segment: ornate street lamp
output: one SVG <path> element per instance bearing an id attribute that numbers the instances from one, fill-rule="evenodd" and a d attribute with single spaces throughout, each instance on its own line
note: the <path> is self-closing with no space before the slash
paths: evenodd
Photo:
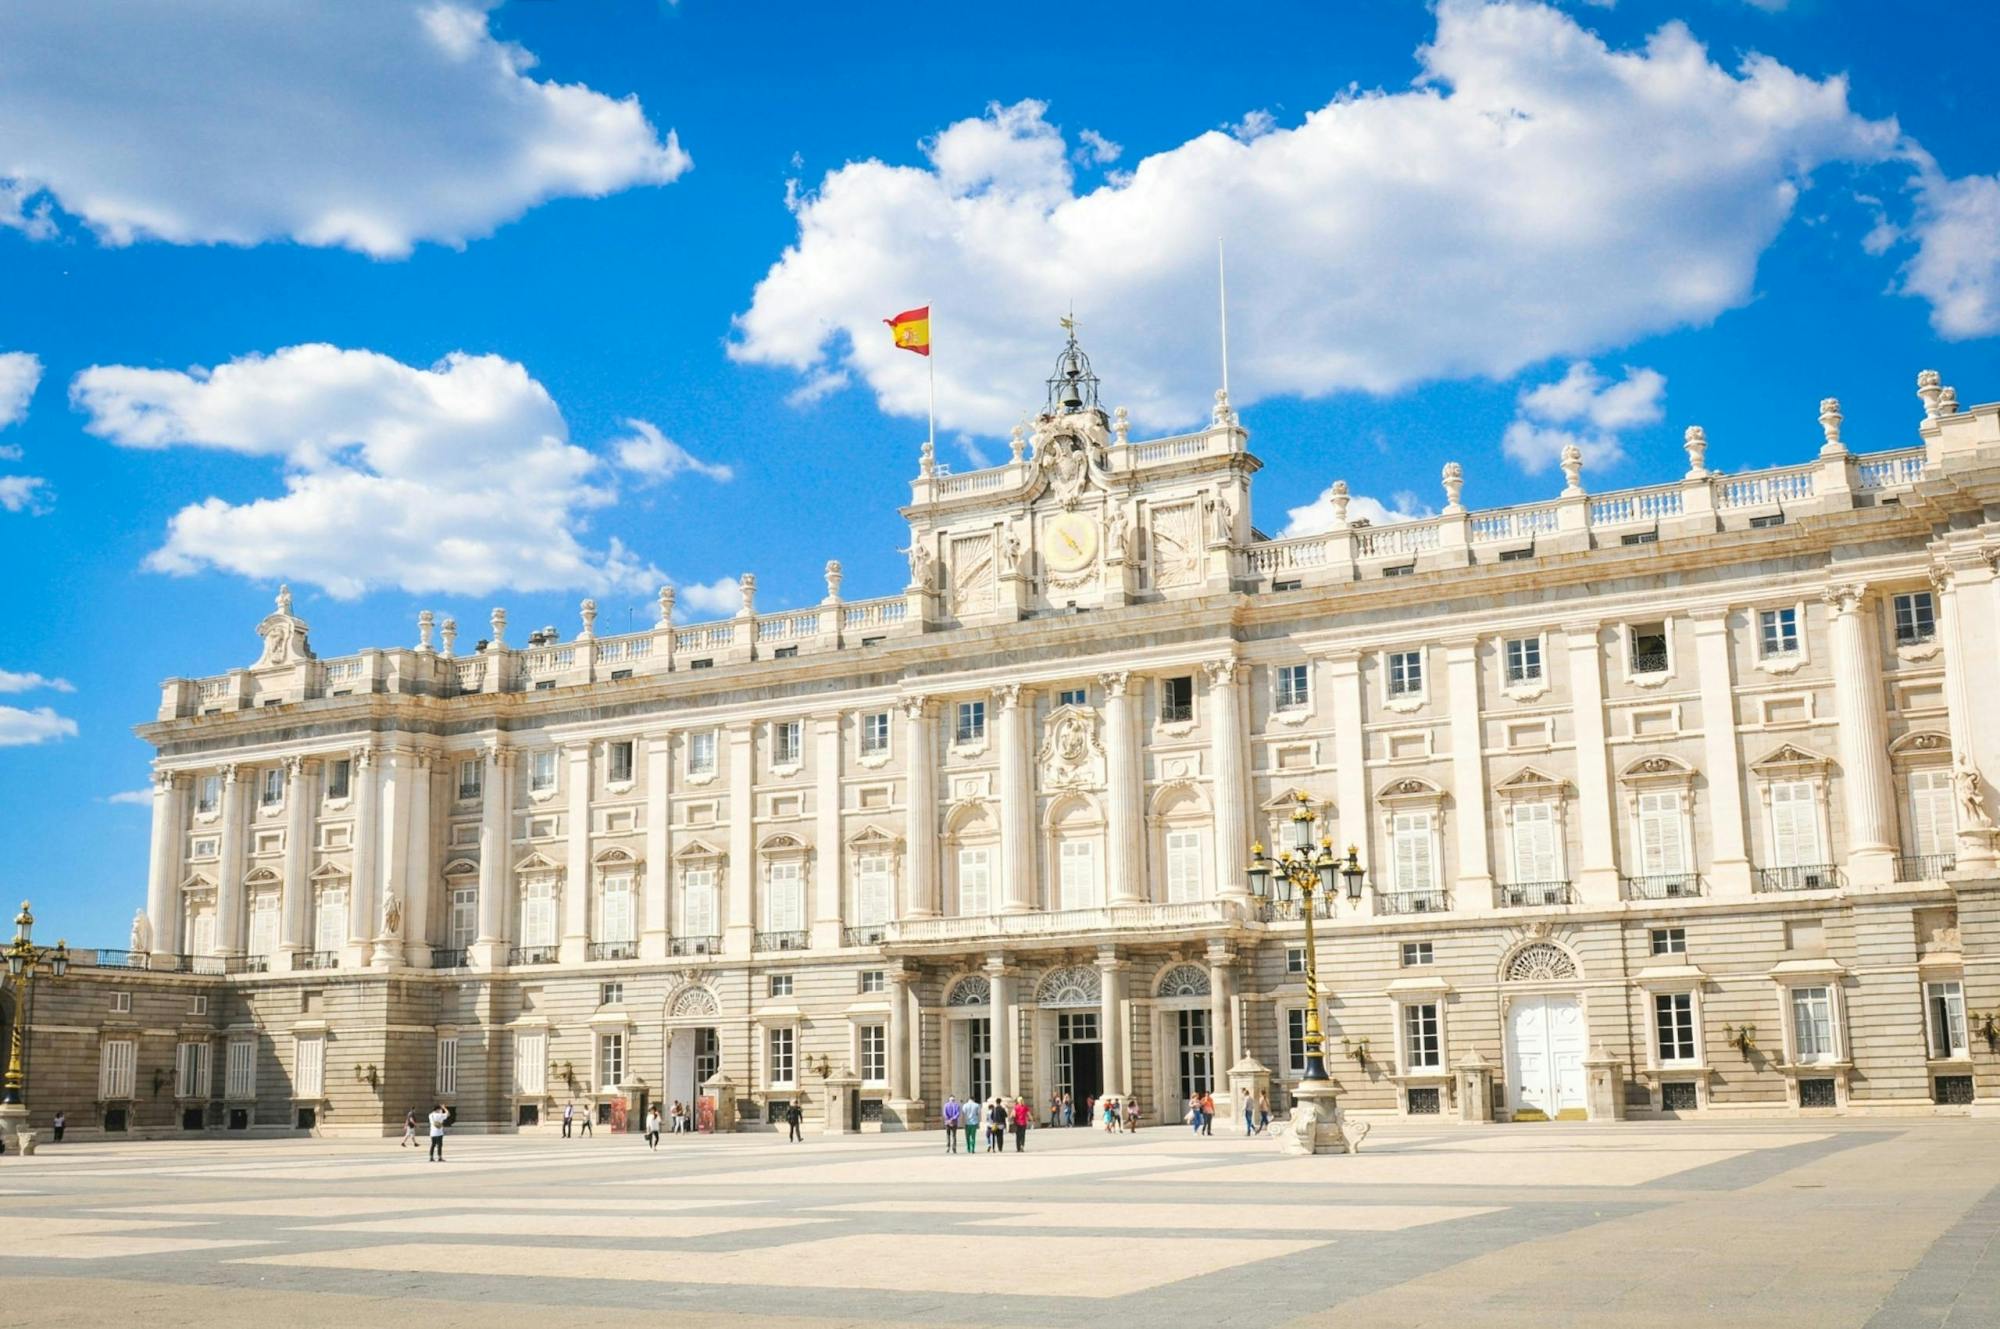
<path id="1" fill-rule="evenodd" d="M 1305 975 L 1308 997 L 1305 1040 L 1306 1066 L 1303 1081 L 1324 1083 L 1328 1080 L 1319 1010 L 1320 1003 L 1313 918 L 1315 893 L 1332 898 L 1337 878 L 1351 904 L 1361 899 L 1365 875 L 1354 846 L 1342 857 L 1335 854 L 1330 837 L 1313 838 L 1317 818 L 1307 796 L 1300 792 L 1288 827 L 1288 842 L 1272 860 L 1261 843 L 1253 844 L 1248 874 L 1254 895 L 1287 904 L 1297 893 L 1305 926 Z"/>
<path id="2" fill-rule="evenodd" d="M 0 1105 L 17 1108 L 23 1104 L 24 1072 L 23 1068 L 24 1026 L 27 1017 L 28 993 L 34 979 L 45 970 L 56 978 L 64 977 L 70 964 L 66 942 L 60 940 L 54 948 L 34 946 L 31 937 L 33 918 L 29 902 L 23 901 L 16 923 L 15 935 L 5 951 L 7 969 L 14 982 L 17 995 L 4 1088 L 0 1093 Z"/>

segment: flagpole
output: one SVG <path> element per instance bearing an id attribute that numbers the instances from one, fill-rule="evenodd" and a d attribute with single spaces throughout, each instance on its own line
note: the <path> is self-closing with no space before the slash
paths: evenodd
<path id="1" fill-rule="evenodd" d="M 1221 355 L 1221 386 L 1226 399 L 1229 385 L 1226 298 L 1226 268 L 1223 239 L 1218 236 L 1218 283 Z"/>
<path id="2" fill-rule="evenodd" d="M 927 300 L 926 307 L 929 311 L 927 319 L 928 342 L 926 358 L 929 383 L 929 441 L 934 456 L 936 423 L 935 402 L 935 306 Z"/>

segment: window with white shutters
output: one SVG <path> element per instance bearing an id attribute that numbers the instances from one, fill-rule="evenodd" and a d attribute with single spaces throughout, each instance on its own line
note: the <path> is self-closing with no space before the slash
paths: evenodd
<path id="1" fill-rule="evenodd" d="M 1667 876 L 1683 874 L 1688 871 L 1681 794 L 1676 791 L 1649 791 L 1638 795 L 1637 826 L 1641 872 L 1645 876 Z"/>
<path id="2" fill-rule="evenodd" d="M 450 896 L 450 946 L 456 949 L 465 949 L 471 945 L 477 934 L 477 886 L 453 887 Z"/>
<path id="3" fill-rule="evenodd" d="M 191 919 L 189 953 L 198 957 L 215 954 L 215 918 L 213 913 L 205 909 L 195 913 Z"/>
<path id="4" fill-rule="evenodd" d="M 436 1092 L 441 1095 L 452 1095 L 456 1093 L 459 1041 L 455 1036 L 439 1038 L 437 1046 L 437 1061 Z"/>
<path id="5" fill-rule="evenodd" d="M 205 1097 L 209 1091 L 209 1071 L 210 1045 L 205 1042 L 183 1042 L 178 1045 L 177 1058 L 176 1095 L 183 1098 Z"/>
<path id="6" fill-rule="evenodd" d="M 256 1097 L 256 1043 L 250 1039 L 233 1039 L 226 1045 L 226 1095 L 232 1099 L 248 1099 Z"/>
<path id="7" fill-rule="evenodd" d="M 295 1046 L 294 1097 L 300 1099 L 319 1099 L 324 1095 L 325 1041 L 323 1034 L 297 1038 Z"/>
<path id="8" fill-rule="evenodd" d="M 325 952 L 337 952 L 346 944 L 348 931 L 347 912 L 347 892 L 342 888 L 321 890 L 316 899 L 315 950 Z"/>
<path id="9" fill-rule="evenodd" d="M 1399 892 L 1433 890 L 1436 886 L 1436 876 L 1433 840 L 1433 818 L 1430 812 L 1396 812 L 1392 822 L 1393 878 L 1395 890 Z"/>
<path id="10" fill-rule="evenodd" d="M 1958 980 L 1934 981 L 1926 985 L 1926 998 L 1931 1054 L 1934 1058 L 1965 1058 L 1968 1054 L 1965 1008 L 1962 985 Z"/>
<path id="11" fill-rule="evenodd" d="M 856 876 L 854 925 L 860 927 L 878 926 L 890 920 L 892 883 L 889 854 L 883 853 L 868 853 L 858 856 Z"/>
<path id="12" fill-rule="evenodd" d="M 1095 843 L 1085 840 L 1068 840 L 1061 843 L 1059 849 L 1059 874 L 1060 908 L 1067 910 L 1087 909 L 1096 906 L 1097 895 Z"/>
<path id="13" fill-rule="evenodd" d="M 687 751 L 688 774 L 692 776 L 714 775 L 718 766 L 718 739 L 715 731 L 701 731 L 689 735 Z"/>
<path id="14" fill-rule="evenodd" d="M 1769 786 L 1773 867 L 1811 866 L 1826 862 L 1821 840 L 1816 784 L 1806 781 L 1777 782 Z"/>
<path id="15" fill-rule="evenodd" d="M 547 1064 L 547 1044 L 545 1031 L 517 1031 L 514 1042 L 514 1083 L 517 1094 L 528 1096 L 540 1095 L 545 1092 Z"/>
<path id="16" fill-rule="evenodd" d="M 1184 902 L 1199 899 L 1202 893 L 1201 870 L 1201 837 L 1199 831 L 1190 829 L 1167 832 L 1164 839 L 1167 898 L 1169 902 Z"/>
<path id="17" fill-rule="evenodd" d="M 113 1039 L 101 1044 L 99 1097 L 106 1101 L 131 1099 L 134 1095 L 136 1072 L 136 1044 L 133 1040 Z"/>
<path id="18" fill-rule="evenodd" d="M 1791 989 L 1795 1059 L 1800 1065 L 1832 1061 L 1838 1058 L 1834 1036 L 1831 994 L 1827 987 L 1820 986 Z"/>
<path id="19" fill-rule="evenodd" d="M 607 875 L 603 881 L 599 940 L 608 943 L 628 943 L 634 940 L 633 878 L 631 873 L 622 871 Z"/>
<path id="20" fill-rule="evenodd" d="M 1513 864 L 1514 882 L 1518 884 L 1553 882 L 1564 879 L 1557 833 L 1556 808 L 1551 802 L 1515 804 L 1512 809 L 1511 822 L 1514 856 Z"/>
<path id="21" fill-rule="evenodd" d="M 958 912 L 960 916 L 984 915 L 990 911 L 990 849 L 983 847 L 964 847 L 959 850 L 957 860 Z"/>
<path id="22" fill-rule="evenodd" d="M 268 957 L 277 950 L 279 925 L 279 901 L 275 893 L 265 892 L 252 897 L 250 905 L 248 952 L 251 956 Z"/>
<path id="23" fill-rule="evenodd" d="M 554 946 L 557 939 L 556 901 L 554 879 L 545 873 L 525 878 L 522 887 L 520 947 L 526 948 Z"/>
<path id="24" fill-rule="evenodd" d="M 682 921 L 684 934 L 699 937 L 716 935 L 716 873 L 713 867 L 691 867 L 685 871 L 683 881 Z"/>
<path id="25" fill-rule="evenodd" d="M 1912 829 L 1916 853 L 1923 856 L 1956 853 L 1956 809 L 1954 805 L 1950 770 L 1941 768 L 1913 771 L 1909 778 Z"/>
<path id="26" fill-rule="evenodd" d="M 767 871 L 767 896 L 766 901 L 767 929 L 772 932 L 790 932 L 802 930 L 804 926 L 803 877 L 801 864 L 795 860 L 769 863 Z"/>

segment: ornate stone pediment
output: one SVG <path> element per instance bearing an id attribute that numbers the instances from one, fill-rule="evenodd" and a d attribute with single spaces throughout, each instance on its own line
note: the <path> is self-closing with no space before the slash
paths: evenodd
<path id="1" fill-rule="evenodd" d="M 1567 796 L 1569 786 L 1563 778 L 1530 766 L 1499 782 L 1494 787 L 1495 794 L 1503 799 L 1518 800 L 1563 801 Z"/>
<path id="2" fill-rule="evenodd" d="M 1759 775 L 1773 778 L 1798 777 L 1824 774 L 1830 763 L 1828 758 L 1788 743 L 1752 763 L 1749 768 Z"/>
<path id="3" fill-rule="evenodd" d="M 1038 757 L 1043 787 L 1052 789 L 1101 788 L 1105 781 L 1105 756 L 1098 734 L 1098 717 L 1095 712 L 1080 706 L 1068 705 L 1056 708 L 1046 720 L 1044 740 Z"/>
<path id="4" fill-rule="evenodd" d="M 281 586 L 276 602 L 276 611 L 259 622 L 257 632 L 263 642 L 263 648 L 259 658 L 252 667 L 256 669 L 291 665 L 316 658 L 309 644 L 307 623 L 292 614 L 292 598 L 288 586 Z"/>

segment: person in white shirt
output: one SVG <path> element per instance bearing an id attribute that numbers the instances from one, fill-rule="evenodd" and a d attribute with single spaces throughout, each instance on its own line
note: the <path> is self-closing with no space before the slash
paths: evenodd
<path id="1" fill-rule="evenodd" d="M 430 1149 L 428 1161 L 444 1161 L 444 1143 L 445 1131 L 450 1119 L 450 1113 L 444 1105 L 438 1103 L 428 1116 L 429 1126 Z"/>

